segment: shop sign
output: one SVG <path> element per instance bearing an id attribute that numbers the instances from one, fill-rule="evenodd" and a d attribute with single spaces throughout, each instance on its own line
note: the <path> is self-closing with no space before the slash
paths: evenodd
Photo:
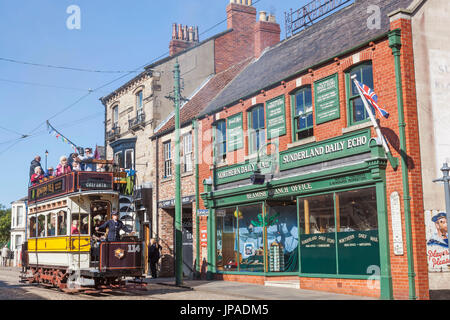
<path id="1" fill-rule="evenodd" d="M 425 213 L 425 222 L 427 246 L 428 270 L 430 272 L 450 272 L 450 259 L 448 245 L 448 238 L 447 221 L 446 214 L 439 210 L 427 210 Z"/>
<path id="2" fill-rule="evenodd" d="M 275 199 L 278 197 L 295 196 L 326 189 L 351 185 L 356 183 L 360 183 L 371 179 L 370 173 L 360 173 L 353 175 L 330 179 L 326 180 L 292 184 L 267 190 L 259 191 L 233 196 L 226 198 L 220 198 L 215 200 L 215 206 L 221 206 L 230 203 L 254 201 L 260 201 L 268 198 Z M 217 216 L 217 209 L 216 214 Z"/>
<path id="3" fill-rule="evenodd" d="M 338 74 L 333 75 L 317 81 L 314 84 L 315 100 L 315 106 L 316 124 L 319 124 L 340 118 L 339 101 L 339 96 Z"/>
<path id="4" fill-rule="evenodd" d="M 222 209 L 218 209 L 214 212 L 216 213 L 216 217 L 225 217 L 226 215 L 226 211 Z"/>
<path id="5" fill-rule="evenodd" d="M 230 166 L 218 169 L 215 171 L 216 181 L 215 181 L 217 185 L 245 179 L 249 178 L 253 174 L 257 167 L 256 162 L 248 162 L 241 164 Z M 259 163 L 258 167 L 259 167 L 262 173 L 266 173 L 271 172 L 272 168 L 272 162 L 263 160 Z"/>
<path id="6" fill-rule="evenodd" d="M 227 133 L 228 143 L 227 148 L 229 152 L 231 152 L 243 148 L 243 117 L 242 112 L 235 115 L 231 116 L 227 118 Z"/>
<path id="7" fill-rule="evenodd" d="M 401 216 L 400 203 L 400 198 L 398 192 L 394 192 L 390 194 L 391 215 L 392 223 L 393 241 L 394 255 L 404 255 L 403 249 L 402 228 Z"/>
<path id="8" fill-rule="evenodd" d="M 175 199 L 171 199 L 169 200 L 159 201 L 158 203 L 158 207 L 161 208 L 171 208 L 175 206 Z M 186 204 L 194 202 L 195 196 L 185 196 L 187 197 L 182 197 L 182 204 Z"/>
<path id="9" fill-rule="evenodd" d="M 207 247 L 207 226 L 202 226 L 200 229 L 200 242 L 202 247 Z"/>
<path id="10" fill-rule="evenodd" d="M 327 161 L 369 151 L 370 130 L 366 130 L 343 136 L 330 139 L 325 141 L 283 152 L 280 153 L 280 170 L 285 170 L 315 163 Z"/>
<path id="11" fill-rule="evenodd" d="M 198 209 L 197 212 L 197 216 L 208 216 L 209 214 L 209 210 L 207 209 Z"/>
<path id="12" fill-rule="evenodd" d="M 281 96 L 266 102 L 266 107 L 267 129 L 267 139 L 269 140 L 286 134 L 286 127 L 285 104 L 285 99 L 284 95 Z"/>

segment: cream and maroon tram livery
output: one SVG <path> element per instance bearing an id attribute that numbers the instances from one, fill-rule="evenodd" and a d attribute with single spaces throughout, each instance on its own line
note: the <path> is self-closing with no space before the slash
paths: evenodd
<path id="1" fill-rule="evenodd" d="M 57 287 L 63 290 L 86 288 L 104 288 L 119 287 L 123 285 L 125 277 L 141 277 L 143 273 L 143 259 L 142 241 L 136 236 L 132 225 L 127 226 L 129 233 L 123 234 L 117 242 L 104 242 L 105 234 L 95 230 L 95 226 L 99 226 L 110 219 L 112 211 L 119 211 L 119 193 L 114 190 L 113 172 L 73 172 L 61 176 L 52 178 L 29 188 L 28 201 L 29 205 L 26 276 L 22 275 L 29 281 Z"/>

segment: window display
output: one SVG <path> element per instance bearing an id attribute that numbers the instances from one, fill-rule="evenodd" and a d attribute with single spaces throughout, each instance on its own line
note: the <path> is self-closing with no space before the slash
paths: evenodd
<path id="1" fill-rule="evenodd" d="M 237 239 L 237 222 L 234 213 L 236 209 L 234 206 L 233 208 L 219 209 L 216 210 L 217 245 L 216 246 L 216 265 L 218 270 L 233 271 L 238 269 Z"/>
<path id="2" fill-rule="evenodd" d="M 268 267 L 267 271 L 272 272 L 294 272 L 298 271 L 298 234 L 297 211 L 296 203 L 292 201 L 280 201 L 278 202 L 269 202 L 267 206 L 268 209 L 266 221 L 267 229 Z"/>
<path id="3" fill-rule="evenodd" d="M 262 204 L 255 204 L 257 205 L 239 206 L 237 211 L 235 212 L 235 216 L 238 217 L 239 239 L 239 252 L 240 256 L 239 267 L 241 271 L 264 272 L 264 252 L 263 229 L 263 209 Z"/>

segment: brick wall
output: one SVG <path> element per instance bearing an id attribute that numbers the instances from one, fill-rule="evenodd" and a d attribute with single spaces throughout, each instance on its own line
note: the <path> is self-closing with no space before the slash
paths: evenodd
<path id="1" fill-rule="evenodd" d="M 202 120 L 203 135 L 201 139 L 204 158 L 200 166 L 200 182 L 211 176 L 212 172 L 207 163 L 211 163 L 211 148 L 212 138 L 211 134 L 212 124 L 215 119 L 225 118 L 243 111 L 243 128 L 247 128 L 247 118 L 246 111 L 255 104 L 263 103 L 280 95 L 285 95 L 287 134 L 279 138 L 279 152 L 284 151 L 292 141 L 292 126 L 290 93 L 297 88 L 338 72 L 340 101 L 340 118 L 320 125 L 314 125 L 314 135 L 317 142 L 343 135 L 342 129 L 348 127 L 347 122 L 348 113 L 345 86 L 345 72 L 351 67 L 365 61 L 372 61 L 374 82 L 374 90 L 379 98 L 379 104 L 386 107 L 390 114 L 389 119 L 381 119 L 382 130 L 390 144 L 393 156 L 400 159 L 395 68 L 394 59 L 388 40 L 384 39 L 352 53 L 336 58 L 332 61 L 292 79 L 286 79 L 284 83 L 240 102 L 225 110 L 219 111 L 216 117 L 210 116 Z M 405 110 L 407 151 L 410 167 L 408 171 L 410 191 L 414 262 L 416 277 L 416 294 L 419 299 L 429 299 L 425 233 L 423 211 L 421 172 L 415 91 L 413 58 L 410 23 L 406 20 L 401 20 L 392 24 L 391 29 L 402 28 L 402 79 Z M 386 183 L 387 191 L 390 251 L 394 299 L 408 299 L 408 267 L 403 202 L 401 200 L 404 247 L 404 256 L 394 256 L 393 246 L 390 205 L 390 194 L 396 190 L 403 200 L 401 165 L 395 172 L 389 164 L 386 170 L 387 179 Z M 301 284 L 304 288 L 379 297 L 379 288 L 368 289 L 366 280 L 334 279 L 301 278 Z M 248 154 L 248 138 L 244 136 L 244 148 L 227 154 L 227 165 L 243 162 Z M 236 279 L 241 282 L 243 278 L 259 279 L 254 277 L 223 275 L 224 280 Z M 312 86 L 312 95 L 314 98 L 314 86 Z M 371 135 L 376 136 L 372 127 Z M 199 188 L 203 193 L 203 184 Z"/>

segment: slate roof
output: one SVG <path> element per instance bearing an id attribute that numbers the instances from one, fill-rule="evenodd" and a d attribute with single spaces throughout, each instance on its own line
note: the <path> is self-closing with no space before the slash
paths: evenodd
<path id="1" fill-rule="evenodd" d="M 222 72 L 215 75 L 195 93 L 189 101 L 180 108 L 180 126 L 182 127 L 192 121 L 208 104 L 211 100 L 215 98 L 218 93 L 225 88 L 236 75 L 240 72 L 250 63 L 252 59 L 248 58 Z M 163 135 L 173 130 L 175 126 L 174 113 L 172 113 L 168 118 L 165 124 L 155 132 L 154 137 Z"/>
<path id="2" fill-rule="evenodd" d="M 232 105 L 241 99 L 245 99 L 294 75 L 304 71 L 313 66 L 335 57 L 343 52 L 381 36 L 390 30 L 390 26 L 388 14 L 400 8 L 407 8 L 414 0 L 355 0 L 354 3 L 317 22 L 308 28 L 270 48 L 258 59 L 254 61 L 229 84 L 207 107 L 199 116 L 200 118 L 207 114 L 212 114 L 220 110 L 224 107 Z M 367 8 L 374 5 L 381 9 L 381 29 L 371 29 L 367 28 L 367 22 L 374 13 Z"/>

